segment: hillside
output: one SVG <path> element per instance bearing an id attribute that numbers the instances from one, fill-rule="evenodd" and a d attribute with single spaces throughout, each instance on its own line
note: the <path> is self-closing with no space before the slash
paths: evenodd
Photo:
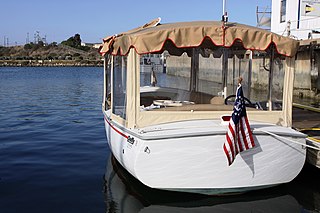
<path id="1" fill-rule="evenodd" d="M 102 58 L 99 53 L 97 49 L 89 47 L 82 48 L 85 50 L 83 50 L 64 45 L 61 44 L 57 45 L 53 43 L 49 45 L 37 44 L 27 44 L 23 46 L 5 47 L 0 47 L 0 66 L 102 66 Z"/>

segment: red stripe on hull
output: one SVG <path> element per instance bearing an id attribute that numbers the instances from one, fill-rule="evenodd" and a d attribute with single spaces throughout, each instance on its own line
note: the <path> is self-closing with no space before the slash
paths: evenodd
<path id="1" fill-rule="evenodd" d="M 110 123 L 106 117 L 104 117 L 105 121 L 109 124 L 109 126 L 117 132 L 117 133 L 126 138 L 128 138 L 128 136 L 121 132 L 117 129 Z"/>

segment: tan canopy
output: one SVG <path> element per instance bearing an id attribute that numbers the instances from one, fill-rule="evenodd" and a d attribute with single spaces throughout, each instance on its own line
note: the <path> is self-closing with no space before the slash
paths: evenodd
<path id="1" fill-rule="evenodd" d="M 175 51 L 192 47 L 202 46 L 212 48 L 237 46 L 245 49 L 256 50 L 266 50 L 271 44 L 275 45 L 276 50 L 279 54 L 291 57 L 295 55 L 300 42 L 289 38 L 281 36 L 259 28 L 235 23 L 228 23 L 225 25 L 220 21 L 207 21 L 185 22 L 166 24 L 158 24 L 159 20 L 153 20 L 153 21 L 143 26 L 118 35 L 112 36 L 106 38 L 100 50 L 101 55 L 107 53 L 114 55 L 128 55 L 130 48 L 134 48 L 138 54 L 142 54 L 160 52 L 165 49 Z"/>

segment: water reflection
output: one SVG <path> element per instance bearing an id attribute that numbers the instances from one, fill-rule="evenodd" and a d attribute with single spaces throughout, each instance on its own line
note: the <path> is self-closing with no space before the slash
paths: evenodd
<path id="1" fill-rule="evenodd" d="M 104 194 L 105 196 L 106 212 L 110 213 L 121 212 L 125 213 L 146 212 L 238 212 L 308 212 L 308 210 L 315 212 L 319 211 L 319 204 L 320 192 L 319 187 L 314 187 L 312 181 L 307 179 L 311 177 L 314 181 L 319 179 L 319 171 L 309 168 L 300 175 L 293 182 L 269 189 L 257 191 L 240 195 L 228 196 L 206 196 L 193 194 L 173 192 L 152 189 L 145 186 L 128 174 L 112 156 L 108 161 L 105 176 Z M 313 174 L 312 178 L 309 173 Z"/>

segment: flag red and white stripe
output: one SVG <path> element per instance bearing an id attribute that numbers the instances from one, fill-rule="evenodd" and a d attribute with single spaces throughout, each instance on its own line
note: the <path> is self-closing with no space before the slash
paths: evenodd
<path id="1" fill-rule="evenodd" d="M 255 145 L 251 130 L 246 113 L 246 111 L 243 96 L 242 86 L 240 84 L 237 89 L 237 93 L 235 102 L 234 106 L 234 110 L 230 119 L 228 127 L 228 130 L 226 134 L 226 141 L 223 146 L 223 149 L 227 157 L 229 165 L 233 163 L 235 159 L 237 154 L 241 152 L 249 149 L 254 147 Z"/>

